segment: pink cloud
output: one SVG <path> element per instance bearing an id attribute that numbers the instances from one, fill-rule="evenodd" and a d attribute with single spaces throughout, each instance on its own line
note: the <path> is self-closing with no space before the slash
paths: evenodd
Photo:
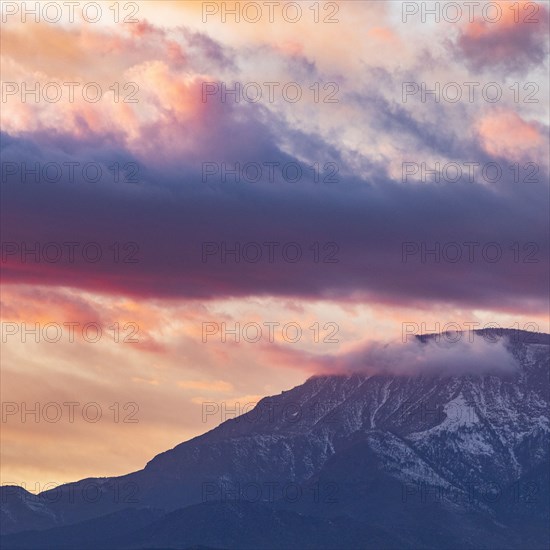
<path id="1" fill-rule="evenodd" d="M 460 52 L 474 68 L 480 69 L 497 65 L 512 71 L 525 72 L 529 66 L 543 63 L 547 53 L 549 10 L 544 4 L 524 1 L 512 4 L 506 1 L 494 2 L 502 15 L 498 19 L 494 8 L 490 14 L 483 18 L 480 14 L 473 22 L 466 24 L 457 41 L 457 46 Z M 487 19 L 488 17 L 497 19 L 493 22 Z"/>
<path id="2" fill-rule="evenodd" d="M 537 149 L 541 149 L 546 144 L 542 134 L 543 130 L 538 123 L 526 121 L 513 111 L 501 110 L 484 115 L 476 126 L 483 147 L 490 155 L 509 158 L 520 162 L 536 155 Z"/>

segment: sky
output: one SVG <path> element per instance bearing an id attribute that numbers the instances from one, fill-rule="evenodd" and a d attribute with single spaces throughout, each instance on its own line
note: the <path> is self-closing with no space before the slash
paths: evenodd
<path id="1" fill-rule="evenodd" d="M 140 469 L 156 454 L 208 430 L 267 395 L 278 394 L 315 374 L 371 367 L 380 344 L 406 345 L 404 335 L 495 326 L 548 332 L 549 199 L 548 120 L 548 2 L 451 3 L 354 1 L 282 2 L 179 1 L 75 3 L 74 14 L 61 2 L 41 2 L 33 15 L 35 2 L 2 3 L 1 64 L 2 79 L 1 150 L 2 484 L 18 484 L 32 491 L 84 477 L 117 475 Z M 412 357 L 408 348 L 392 354 L 405 364 Z M 488 351 L 483 346 L 471 356 L 483 363 Z M 455 352 L 452 364 L 462 371 Z"/>

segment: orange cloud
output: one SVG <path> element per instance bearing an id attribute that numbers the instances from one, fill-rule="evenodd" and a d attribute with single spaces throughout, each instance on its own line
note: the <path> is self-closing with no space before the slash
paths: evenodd
<path id="1" fill-rule="evenodd" d="M 209 380 L 187 380 L 185 381 L 178 381 L 177 386 L 183 389 L 188 389 L 205 391 L 209 391 L 217 393 L 227 393 L 233 391 L 233 386 L 231 383 L 221 380 L 207 381 Z"/>
<path id="2" fill-rule="evenodd" d="M 373 38 L 380 41 L 393 44 L 397 42 L 398 38 L 396 34 L 387 27 L 374 27 L 368 31 L 368 35 Z"/>

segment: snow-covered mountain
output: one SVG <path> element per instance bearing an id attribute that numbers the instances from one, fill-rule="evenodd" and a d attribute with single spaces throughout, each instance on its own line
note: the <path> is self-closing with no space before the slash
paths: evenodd
<path id="1" fill-rule="evenodd" d="M 493 335 L 506 338 L 506 347 L 518 366 L 512 371 L 454 376 L 445 371 L 406 375 L 360 373 L 312 377 L 299 387 L 262 400 L 254 410 L 153 458 L 143 470 L 122 477 L 80 481 L 37 496 L 12 487 L 1 488 L 2 548 L 188 548 L 197 545 L 208 548 L 549 548 L 550 390 L 549 335 L 510 332 L 493 330 Z M 87 482 L 101 485 L 101 498 L 85 498 Z M 428 346 L 431 336 L 419 339 Z"/>

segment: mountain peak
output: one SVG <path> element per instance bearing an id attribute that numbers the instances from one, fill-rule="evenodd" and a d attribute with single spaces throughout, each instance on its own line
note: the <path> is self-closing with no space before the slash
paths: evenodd
<path id="1" fill-rule="evenodd" d="M 67 548 L 62 541 L 74 541 L 75 533 L 88 533 L 96 548 L 143 548 L 162 543 L 170 547 L 190 547 L 201 538 L 192 538 L 216 517 L 235 533 L 234 546 L 245 547 L 242 530 L 260 529 L 254 546 L 261 548 L 261 535 L 274 521 L 298 541 L 306 523 L 313 531 L 326 524 L 325 540 L 316 540 L 317 548 L 335 548 L 334 533 L 341 533 L 343 521 L 351 546 L 368 548 L 372 541 L 387 542 L 402 547 L 472 547 L 472 539 L 482 547 L 524 548 L 527 540 L 532 548 L 544 547 L 548 518 L 549 484 L 547 472 L 550 459 L 548 334 L 527 333 L 532 343 L 514 341 L 504 329 L 491 329 L 490 336 L 506 336 L 508 352 L 514 356 L 520 368 L 513 373 L 458 374 L 445 376 L 348 373 L 315 375 L 300 385 L 278 395 L 263 398 L 254 409 L 155 457 L 140 471 L 117 478 L 100 479 L 101 500 L 92 504 L 83 497 L 86 480 L 53 490 L 27 499 L 32 505 L 21 505 L 26 496 L 21 489 L 2 488 L 2 520 L 4 532 L 22 532 L 2 539 L 5 548 Z M 120 499 L 121 488 L 132 488 L 137 500 Z M 25 528 L 42 530 L 50 526 L 50 532 L 22 533 Z M 289 488 L 301 495 L 299 499 L 289 499 Z M 428 343 L 434 335 L 424 335 L 419 342 Z M 114 526 L 123 521 L 122 535 Z M 252 487 L 256 500 L 249 502 Z M 532 504 L 535 493 L 540 505 Z"/>

